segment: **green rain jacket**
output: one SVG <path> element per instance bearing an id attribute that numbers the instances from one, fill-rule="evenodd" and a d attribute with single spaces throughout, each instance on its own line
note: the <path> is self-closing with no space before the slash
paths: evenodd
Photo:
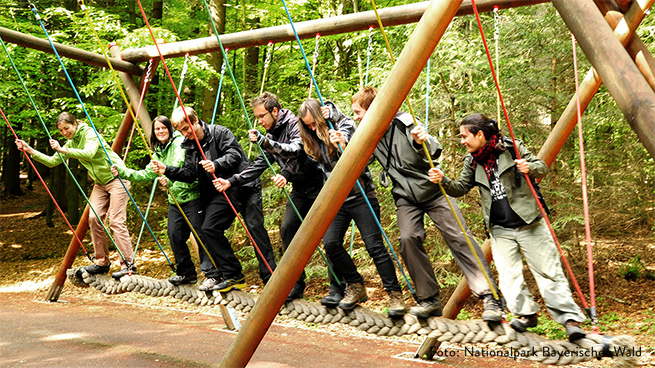
<path id="1" fill-rule="evenodd" d="M 185 156 L 185 150 L 179 146 L 185 138 L 176 133 L 170 141 L 165 145 L 158 145 L 153 155 L 154 159 L 163 162 L 166 166 L 183 167 Z M 171 205 L 175 203 L 171 193 L 180 204 L 189 202 L 200 197 L 198 186 L 198 182 L 188 183 L 168 179 L 170 191 L 168 195 L 168 200 Z M 158 175 L 152 171 L 151 165 L 148 165 L 145 169 L 139 170 L 135 170 L 125 167 L 118 167 L 119 174 L 123 177 L 131 181 L 153 181 Z"/>
<path id="2" fill-rule="evenodd" d="M 89 176 L 93 179 L 94 183 L 105 185 L 112 181 L 114 177 L 111 172 L 111 165 L 107 159 L 107 155 L 100 145 L 104 146 L 112 161 L 118 167 L 125 167 L 122 160 L 103 139 L 99 142 L 98 137 L 92 128 L 85 123 L 79 123 L 77 131 L 72 138 L 65 143 L 63 147 L 67 149 L 68 153 L 60 155 L 56 153 L 52 156 L 48 156 L 38 151 L 35 152 L 32 156 L 35 160 L 49 167 L 53 167 L 62 163 L 62 158 L 67 159 L 71 158 L 78 159 L 80 162 L 88 171 Z"/>

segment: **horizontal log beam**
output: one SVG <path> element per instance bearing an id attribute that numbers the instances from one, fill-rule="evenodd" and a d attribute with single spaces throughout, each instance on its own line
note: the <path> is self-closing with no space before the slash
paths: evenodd
<path id="1" fill-rule="evenodd" d="M 55 54 L 49 42 L 50 41 L 2 27 L 0 27 L 0 35 L 4 41 L 16 44 L 25 47 L 53 54 Z M 53 44 L 60 56 L 76 60 L 89 64 L 107 68 L 109 67 L 105 58 L 103 55 L 53 42 Z M 143 68 L 126 61 L 110 58 L 110 62 L 115 70 L 139 76 L 143 74 Z"/>
<path id="2" fill-rule="evenodd" d="M 371 26 L 377 27 L 377 19 L 374 11 L 362 12 L 327 18 L 293 23 L 301 39 L 314 38 L 317 33 L 324 35 L 331 35 L 366 30 Z M 225 48 L 234 49 L 265 45 L 269 42 L 277 43 L 295 40 L 295 36 L 289 24 L 278 26 L 220 35 L 220 40 Z M 181 57 L 187 53 L 194 55 L 220 51 L 220 47 L 215 36 L 159 45 L 159 48 L 165 58 Z M 379 9 L 379 14 L 384 26 L 393 26 L 418 22 L 428 6 L 429 2 L 421 2 L 412 4 Z M 530 5 L 547 2 L 549 0 L 477 0 L 476 4 L 480 12 L 492 11 L 495 5 L 502 9 Z M 123 50 L 121 56 L 123 60 L 136 63 L 159 57 L 155 45 L 143 48 Z M 471 0 L 465 0 L 457 12 L 458 16 L 465 15 L 473 13 Z"/>

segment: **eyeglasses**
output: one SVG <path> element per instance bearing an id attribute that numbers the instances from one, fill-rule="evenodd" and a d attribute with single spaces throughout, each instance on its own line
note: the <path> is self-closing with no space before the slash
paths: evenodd
<path id="1" fill-rule="evenodd" d="M 268 111 L 264 113 L 259 115 L 255 115 L 256 118 L 259 119 L 263 119 L 267 114 L 271 114 L 272 115 L 270 111 Z"/>

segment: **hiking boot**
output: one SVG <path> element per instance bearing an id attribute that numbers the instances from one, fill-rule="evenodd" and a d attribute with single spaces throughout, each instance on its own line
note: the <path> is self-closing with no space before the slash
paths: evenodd
<path id="1" fill-rule="evenodd" d="M 335 308 L 338 306 L 340 302 L 343 298 L 343 291 L 338 289 L 334 288 L 331 287 L 329 293 L 326 297 L 322 298 L 320 303 L 324 306 L 330 308 Z"/>
<path id="2" fill-rule="evenodd" d="M 112 278 L 117 279 L 119 279 L 126 275 L 137 275 L 138 273 L 136 267 L 133 266 L 130 268 L 125 267 L 120 270 L 111 274 Z"/>
<path id="3" fill-rule="evenodd" d="M 238 279 L 227 279 L 221 282 L 214 286 L 213 290 L 216 290 L 220 292 L 225 292 L 229 291 L 233 289 L 244 289 L 247 285 L 245 281 L 245 277 L 242 277 Z"/>
<path id="4" fill-rule="evenodd" d="M 398 318 L 403 316 L 406 311 L 406 307 L 403 301 L 402 294 L 400 291 L 390 291 L 389 294 L 390 300 L 389 298 L 388 316 L 391 318 Z"/>
<path id="5" fill-rule="evenodd" d="M 304 295 L 305 284 L 304 282 L 302 283 L 296 283 L 286 299 L 286 302 L 289 302 L 295 299 L 302 299 Z"/>
<path id="6" fill-rule="evenodd" d="M 338 307 L 346 311 L 350 311 L 356 307 L 358 303 L 362 303 L 368 300 L 368 298 L 365 287 L 363 283 L 352 283 L 348 284 L 344 298 L 339 302 Z"/>
<path id="7" fill-rule="evenodd" d="M 175 275 L 168 279 L 168 282 L 176 286 L 183 284 L 195 284 L 197 281 L 197 276 L 183 275 Z"/>
<path id="8" fill-rule="evenodd" d="M 409 313 L 417 317 L 426 319 L 432 316 L 442 316 L 443 306 L 439 295 L 436 295 L 430 298 L 426 299 L 419 302 L 418 306 L 412 307 Z"/>
<path id="9" fill-rule="evenodd" d="M 530 315 L 524 315 L 514 319 L 510 322 L 510 326 L 516 331 L 521 333 L 526 332 L 527 328 L 537 327 L 538 323 L 538 318 L 536 314 L 532 314 Z"/>
<path id="10" fill-rule="evenodd" d="M 568 320 L 565 324 L 566 331 L 569 338 L 569 341 L 573 342 L 574 341 L 582 339 L 586 336 L 586 334 L 582 329 L 579 322 L 572 320 Z"/>
<path id="11" fill-rule="evenodd" d="M 100 266 L 94 263 L 85 267 L 86 272 L 92 275 L 99 274 L 104 274 L 108 273 L 110 269 L 110 265 L 104 266 Z"/>
<path id="12" fill-rule="evenodd" d="M 216 278 L 211 277 L 207 277 L 202 283 L 199 287 L 198 289 L 201 291 L 209 291 L 214 290 L 215 286 L 219 284 L 220 280 Z"/>
<path id="13" fill-rule="evenodd" d="M 483 321 L 488 322 L 502 322 L 503 312 L 502 304 L 500 299 L 495 299 L 492 294 L 488 294 L 483 296 L 484 306 L 484 312 L 482 313 L 482 317 Z"/>

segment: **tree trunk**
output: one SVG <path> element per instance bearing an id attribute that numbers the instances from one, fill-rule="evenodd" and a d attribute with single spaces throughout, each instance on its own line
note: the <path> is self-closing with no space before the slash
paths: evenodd
<path id="1" fill-rule="evenodd" d="M 161 20 L 163 19 L 163 1 L 159 0 L 158 0 L 153 1 L 152 19 L 160 20 L 158 24 L 162 25 L 161 24 Z"/>
<path id="2" fill-rule="evenodd" d="M 20 186 L 20 166 L 21 158 L 23 155 L 21 151 L 17 148 L 15 144 L 7 144 L 7 152 L 5 156 L 2 173 L 2 182 L 5 194 L 18 195 L 22 195 L 23 193 Z M 20 131 L 21 127 L 17 124 L 16 129 Z"/>
<path id="3" fill-rule="evenodd" d="M 80 215 L 80 195 L 79 190 L 73 181 L 73 178 L 69 177 L 66 177 L 66 196 L 68 200 L 67 205 L 68 210 L 67 213 L 70 224 L 76 225 L 79 221 Z M 79 183 L 80 173 L 82 170 L 82 174 L 86 176 L 86 171 L 81 169 L 82 167 L 77 159 L 69 159 L 69 166 L 73 174 Z"/>
<path id="4" fill-rule="evenodd" d="M 66 185 L 67 170 L 63 164 L 57 166 L 51 170 L 51 174 L 49 186 L 50 191 L 61 208 L 65 213 L 67 210 Z M 54 227 L 53 218 L 53 214 L 57 212 L 56 207 L 51 198 L 49 198 L 45 208 L 46 224 L 50 227 Z"/>
<path id="5" fill-rule="evenodd" d="M 243 97 L 247 102 L 259 92 L 259 82 L 260 82 L 258 73 L 259 59 L 260 52 L 259 51 L 259 46 L 245 49 L 244 70 L 244 90 L 242 91 Z M 253 29 L 259 28 L 260 20 L 258 17 L 249 21 Z"/>
<path id="6" fill-rule="evenodd" d="M 209 87 L 204 89 L 202 100 L 203 104 L 201 119 L 208 122 L 211 121 L 214 106 L 217 96 L 219 81 L 219 77 L 213 75 L 208 82 Z M 225 0 L 210 0 L 209 5 L 212 17 L 215 23 L 217 31 L 221 34 L 225 32 Z M 207 61 L 219 74 L 223 61 L 223 56 L 221 52 L 207 54 Z M 209 27 L 209 32 L 211 36 L 215 36 L 213 27 Z"/>

